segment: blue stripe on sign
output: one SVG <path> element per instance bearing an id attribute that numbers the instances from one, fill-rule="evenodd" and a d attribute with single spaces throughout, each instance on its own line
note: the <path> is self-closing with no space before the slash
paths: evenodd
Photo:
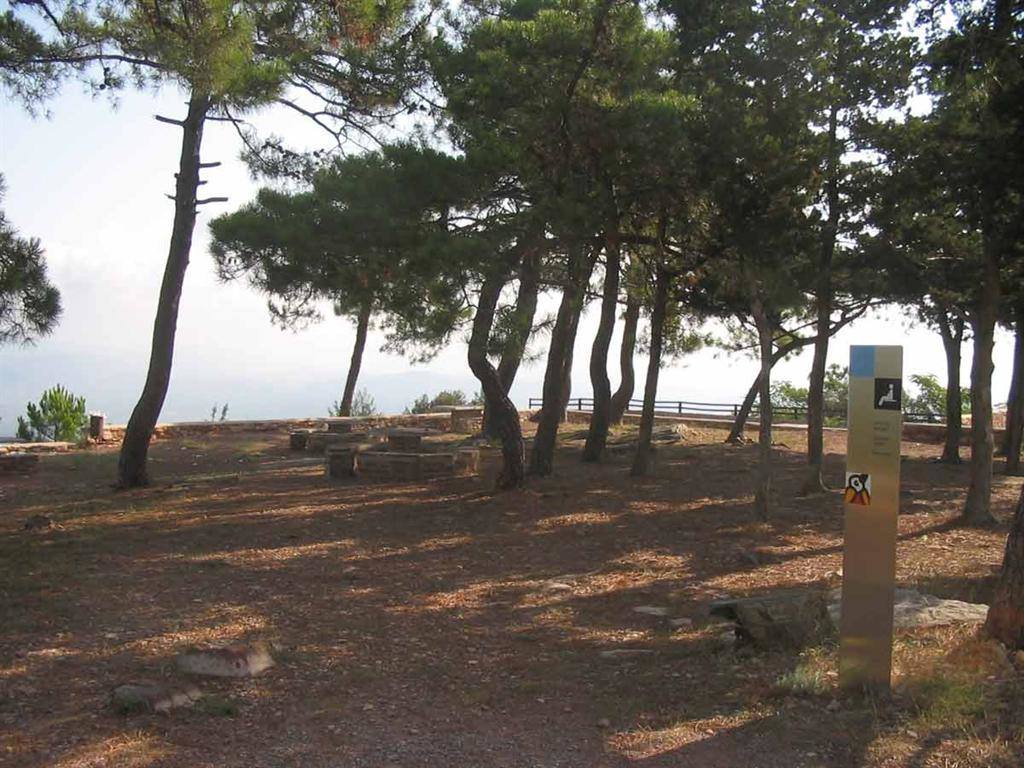
<path id="1" fill-rule="evenodd" d="M 873 346 L 850 346 L 850 375 L 856 377 L 874 377 L 875 371 L 875 352 L 876 348 Z"/>

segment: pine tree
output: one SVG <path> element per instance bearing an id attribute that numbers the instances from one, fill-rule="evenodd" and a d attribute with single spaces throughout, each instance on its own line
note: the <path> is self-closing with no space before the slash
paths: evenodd
<path id="1" fill-rule="evenodd" d="M 335 141 L 348 128 L 365 130 L 366 123 L 399 98 L 405 72 L 402 50 L 409 36 L 396 34 L 409 7 L 402 1 L 372 5 L 355 2 L 238 2 L 223 0 L 88 2 L 65 0 L 51 3 L 18 4 L 27 8 L 7 15 L 0 29 L 0 68 L 5 86 L 33 106 L 53 93 L 60 79 L 75 75 L 101 89 L 170 84 L 182 89 L 188 104 L 183 118 L 157 117 L 161 122 L 180 128 L 182 136 L 169 250 L 156 313 L 149 369 L 142 394 L 128 422 L 118 464 L 118 483 L 124 488 L 148 483 L 148 446 L 169 386 L 178 311 L 198 207 L 225 199 L 217 196 L 198 198 L 201 170 L 218 165 L 201 161 L 203 133 L 208 119 L 232 122 L 246 141 L 253 140 L 241 127 L 240 114 L 275 102 L 306 116 L 331 133 Z M 37 17 L 30 23 L 17 14 L 34 11 Z M 34 32 L 36 27 L 46 28 L 49 38 Z M 303 93 L 305 101 L 293 98 L 296 91 Z"/>
<path id="2" fill-rule="evenodd" d="M 0 345 L 8 343 L 26 343 L 52 332 L 61 314 L 60 294 L 48 278 L 44 253 L 39 240 L 20 237 L 0 208 Z M 4 178 L 0 175 L 0 204 L 2 204 L 5 191 Z"/>

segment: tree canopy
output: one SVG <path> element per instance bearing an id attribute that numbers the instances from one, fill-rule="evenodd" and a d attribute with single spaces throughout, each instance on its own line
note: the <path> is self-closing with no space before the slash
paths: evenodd
<path id="1" fill-rule="evenodd" d="M 26 343 L 52 332 L 60 317 L 62 310 L 59 290 L 49 281 L 44 251 L 38 239 L 21 237 L 0 208 L 0 345 L 11 343 Z M 4 178 L 0 175 L 0 206 L 5 193 Z"/>

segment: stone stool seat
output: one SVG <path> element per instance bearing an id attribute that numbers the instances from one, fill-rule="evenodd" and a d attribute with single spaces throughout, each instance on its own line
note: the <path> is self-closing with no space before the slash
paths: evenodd
<path id="1" fill-rule="evenodd" d="M 357 417 L 332 417 L 325 420 L 326 428 L 328 432 L 339 434 L 344 434 L 353 432 L 355 428 L 365 426 L 365 419 Z"/>
<path id="2" fill-rule="evenodd" d="M 482 430 L 482 422 L 484 413 L 484 409 L 479 406 L 457 406 L 450 409 L 451 422 L 450 426 L 451 432 L 462 434 L 473 434 Z"/>
<path id="3" fill-rule="evenodd" d="M 387 442 L 389 451 L 404 452 L 418 452 L 421 450 L 423 437 L 427 434 L 425 430 L 405 428 L 406 429 L 390 429 L 387 433 Z"/>

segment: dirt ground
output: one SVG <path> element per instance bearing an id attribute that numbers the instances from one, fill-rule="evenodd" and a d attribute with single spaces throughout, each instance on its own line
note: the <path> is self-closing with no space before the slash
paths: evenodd
<path id="1" fill-rule="evenodd" d="M 778 499 L 771 522 L 757 523 L 751 512 L 756 447 L 723 446 L 724 431 L 691 429 L 683 442 L 659 451 L 655 477 L 632 480 L 626 452 L 595 466 L 578 462 L 577 427 L 567 427 L 553 478 L 532 481 L 521 491 L 493 496 L 484 477 L 401 485 L 327 482 L 319 461 L 288 452 L 286 434 L 159 441 L 152 448 L 153 487 L 128 493 L 110 490 L 117 455 L 112 447 L 44 457 L 35 476 L 0 480 L 0 764 L 7 766 L 246 766 L 396 766 L 606 767 L 1018 766 L 1024 763 L 1024 684 L 1021 671 L 970 628 L 901 631 L 895 651 L 895 694 L 889 699 L 853 700 L 837 695 L 834 642 L 798 652 L 755 652 L 731 642 L 706 618 L 709 600 L 782 588 L 837 586 L 842 565 L 840 496 L 797 499 L 804 437 L 783 432 L 777 449 Z M 899 526 L 898 581 L 946 597 L 985 601 L 1001 559 L 1006 529 L 973 530 L 950 524 L 963 500 L 967 468 L 932 464 L 939 446 L 905 445 L 903 514 Z M 118 715 L 107 703 L 115 685 L 136 680 L 177 681 L 173 656 L 188 647 L 254 639 L 279 642 L 278 665 L 254 679 L 199 681 L 206 697 L 198 706 L 164 715 Z M 1022 480 L 996 477 L 996 512 L 1006 521 Z M 843 434 L 828 435 L 828 480 L 838 486 L 843 473 Z M 666 607 L 672 617 L 693 619 L 692 626 L 672 627 L 666 618 L 637 613 L 638 606 Z M 47 515 L 55 526 L 40 531 L 23 528 L 32 515 Z M 649 652 L 608 658 L 602 652 L 618 648 Z"/>

